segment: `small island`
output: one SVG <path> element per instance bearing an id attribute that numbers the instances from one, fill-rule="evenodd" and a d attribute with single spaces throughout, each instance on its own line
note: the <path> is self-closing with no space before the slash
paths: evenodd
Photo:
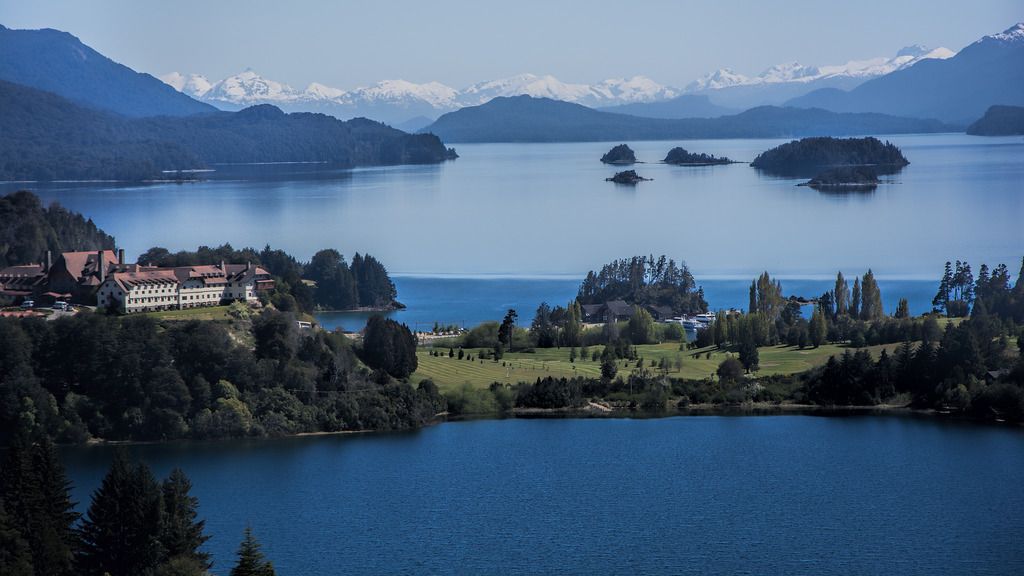
<path id="1" fill-rule="evenodd" d="M 845 192 L 872 191 L 877 188 L 879 181 L 877 172 L 870 166 L 844 166 L 823 171 L 806 183 L 797 184 L 800 186 L 806 186 L 820 191 Z"/>
<path id="2" fill-rule="evenodd" d="M 618 184 L 625 184 L 634 185 L 639 182 L 652 180 L 649 178 L 640 177 L 634 170 L 628 170 L 626 171 L 618 172 L 612 177 L 605 179 L 608 181 L 614 182 Z"/>
<path id="3" fill-rule="evenodd" d="M 665 158 L 663 163 L 681 166 L 707 166 L 729 164 L 736 162 L 726 157 L 718 157 L 704 153 L 691 153 L 680 147 L 676 147 L 671 149 Z"/>
<path id="4" fill-rule="evenodd" d="M 789 142 L 762 153 L 750 165 L 767 173 L 781 176 L 810 178 L 826 170 L 839 167 L 870 166 L 879 174 L 896 173 L 909 163 L 899 148 L 888 142 L 884 143 L 873 137 L 844 139 L 828 137 L 815 137 Z"/>
<path id="5" fill-rule="evenodd" d="M 626 165 L 633 164 L 637 162 L 634 151 L 627 144 L 621 144 L 614 147 L 607 153 L 602 156 L 601 161 L 603 163 L 617 165 Z"/>

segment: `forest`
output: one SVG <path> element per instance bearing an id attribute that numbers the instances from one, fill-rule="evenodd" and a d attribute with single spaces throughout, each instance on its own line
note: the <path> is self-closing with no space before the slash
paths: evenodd
<path id="1" fill-rule="evenodd" d="M 132 461 L 123 447 L 116 450 L 108 472 L 94 492 L 85 515 L 77 512 L 70 493 L 72 486 L 50 438 L 22 430 L 9 446 L 0 465 L 0 575 L 16 576 L 206 576 L 215 559 L 201 548 L 211 538 L 205 532 L 205 520 L 199 517 L 199 500 L 191 493 L 192 483 L 184 471 L 175 468 L 164 480 L 158 480 L 144 463 Z M 273 564 L 265 558 L 251 529 L 246 528 L 230 576 L 274 576 Z"/>
<path id="2" fill-rule="evenodd" d="M 283 435 L 316 431 L 408 429 L 424 425 L 445 409 L 445 400 L 429 382 L 415 387 L 392 376 L 406 377 L 416 362 L 408 358 L 411 334 L 405 325 L 382 325 L 379 336 L 368 334 L 368 342 L 378 342 L 367 355 L 341 334 L 298 328 L 293 314 L 268 309 L 257 315 L 240 303 L 231 308 L 231 321 L 158 321 L 146 315 L 119 317 L 83 312 L 53 321 L 31 318 L 0 318 L 0 435 L 0 443 L 7 443 L 17 431 L 25 428 L 60 442 L 79 443 L 92 439 L 119 440 L 161 440 Z"/>
<path id="3" fill-rule="evenodd" d="M 0 197 L 0 268 L 13 265 L 42 262 L 47 250 L 53 251 L 54 256 L 63 251 L 86 251 L 115 248 L 114 238 L 100 230 L 92 221 L 77 213 L 71 212 L 55 203 L 45 208 L 38 197 L 30 192 L 21 191 Z"/>
<path id="4" fill-rule="evenodd" d="M 635 256 L 631 258 L 616 260 L 603 266 L 598 272 L 589 271 L 580 287 L 576 300 L 580 304 L 601 304 L 613 300 L 622 300 L 640 306 L 668 306 L 677 314 L 694 314 L 708 311 L 708 305 L 704 298 L 703 290 L 699 288 L 685 263 L 679 264 L 663 255 L 656 259 L 652 256 Z"/>

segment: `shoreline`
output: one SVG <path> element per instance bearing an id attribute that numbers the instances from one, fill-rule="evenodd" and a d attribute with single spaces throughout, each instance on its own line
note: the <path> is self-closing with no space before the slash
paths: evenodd
<path id="1" fill-rule="evenodd" d="M 58 443 L 62 447 L 124 446 L 147 445 L 168 445 L 178 443 L 203 443 L 246 440 L 254 441 L 337 436 L 387 434 L 413 432 L 448 423 L 489 420 L 534 419 L 658 419 L 679 417 L 728 416 L 735 417 L 813 415 L 828 417 L 851 416 L 884 416 L 930 418 L 944 421 L 1017 428 L 1024 428 L 1024 423 L 1014 423 L 1001 420 L 989 420 L 932 409 L 918 409 L 903 405 L 886 405 L 827 406 L 807 404 L 754 402 L 734 405 L 710 404 L 693 404 L 684 408 L 675 407 L 660 411 L 608 406 L 599 400 L 588 400 L 587 406 L 556 408 L 514 408 L 511 412 L 450 415 L 446 412 L 437 414 L 432 420 L 417 428 L 381 430 L 371 429 L 301 432 L 280 436 L 250 436 L 196 439 L 184 438 L 169 440 L 108 440 L 93 438 L 81 443 Z"/>

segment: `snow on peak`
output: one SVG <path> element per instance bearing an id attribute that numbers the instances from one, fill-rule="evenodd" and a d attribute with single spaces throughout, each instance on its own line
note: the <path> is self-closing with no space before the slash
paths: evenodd
<path id="1" fill-rule="evenodd" d="M 919 45 L 902 48 L 893 58 L 880 57 L 863 60 L 852 60 L 844 64 L 815 67 L 802 65 L 795 62 L 772 66 L 755 77 L 748 77 L 728 69 L 722 69 L 705 75 L 688 85 L 686 90 L 690 92 L 720 89 L 740 85 L 752 85 L 795 82 L 806 83 L 828 78 L 869 78 L 884 75 L 899 69 L 906 68 L 924 59 L 945 59 L 956 55 L 953 51 L 943 48 L 932 49 Z"/>
<path id="2" fill-rule="evenodd" d="M 751 79 L 728 68 L 723 68 L 714 72 L 708 73 L 696 80 L 690 83 L 686 88 L 687 91 L 714 90 L 737 85 L 743 85 L 751 83 Z"/>
<path id="3" fill-rule="evenodd" d="M 980 42 L 990 39 L 1000 42 L 1007 43 L 1011 43 L 1024 42 L 1024 22 L 1022 22 L 1014 25 L 1001 33 L 984 37 Z"/>
<path id="4" fill-rule="evenodd" d="M 213 84 L 211 88 L 203 95 L 204 99 L 222 101 L 238 105 L 249 105 L 261 103 L 279 103 L 292 102 L 300 98 L 301 92 L 294 89 L 289 85 L 264 78 L 251 69 L 247 69 L 241 73 L 231 76 Z"/>
<path id="5" fill-rule="evenodd" d="M 786 82 L 801 81 L 814 78 L 820 75 L 819 69 L 815 67 L 810 67 L 802 65 L 796 62 L 781 64 L 775 65 L 762 72 L 758 77 L 762 82 L 767 83 Z"/>
<path id="6" fill-rule="evenodd" d="M 303 92 L 303 95 L 312 100 L 331 100 L 343 97 L 347 93 L 343 90 L 327 86 L 316 82 L 311 82 Z"/>
<path id="7" fill-rule="evenodd" d="M 660 84 L 647 77 L 638 75 L 627 79 L 625 78 L 609 79 L 593 86 L 593 90 L 608 100 L 624 103 L 641 102 L 650 102 L 669 99 L 678 95 L 678 91 Z"/>
<path id="8" fill-rule="evenodd" d="M 197 98 L 201 97 L 209 91 L 212 85 L 205 76 L 197 74 L 184 75 L 177 72 L 173 72 L 161 76 L 158 78 L 178 91 Z"/>
<path id="9" fill-rule="evenodd" d="M 442 109 L 452 107 L 455 103 L 458 93 L 455 89 L 438 82 L 430 82 L 421 84 L 399 79 L 395 80 L 385 80 L 368 87 L 357 88 L 348 93 L 348 99 L 353 102 L 364 101 L 370 102 L 403 103 L 422 101 L 436 108 Z"/>

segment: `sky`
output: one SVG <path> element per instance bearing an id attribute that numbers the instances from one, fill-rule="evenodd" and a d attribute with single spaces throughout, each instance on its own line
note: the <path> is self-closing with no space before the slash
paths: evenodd
<path id="1" fill-rule="evenodd" d="M 200 73 L 215 81 L 250 67 L 267 77 L 301 88 L 313 81 L 345 89 L 398 78 L 416 82 L 437 81 L 459 88 L 478 82 L 522 73 L 551 74 L 564 81 L 592 83 L 609 78 L 644 75 L 664 84 L 681 87 L 703 74 L 724 67 L 752 76 L 775 64 L 797 61 L 806 65 L 841 64 L 849 60 L 891 55 L 911 43 L 957 50 L 987 34 L 997 33 L 1024 19 L 1024 4 L 1017 0 L 859 0 L 855 2 L 732 0 L 630 0 L 505 0 L 500 2 L 441 0 L 240 1 L 178 0 L 163 2 L 136 0 L 0 0 L 0 23 L 10 28 L 55 28 L 71 32 L 96 50 L 138 71 L 159 75 L 172 71 Z"/>

